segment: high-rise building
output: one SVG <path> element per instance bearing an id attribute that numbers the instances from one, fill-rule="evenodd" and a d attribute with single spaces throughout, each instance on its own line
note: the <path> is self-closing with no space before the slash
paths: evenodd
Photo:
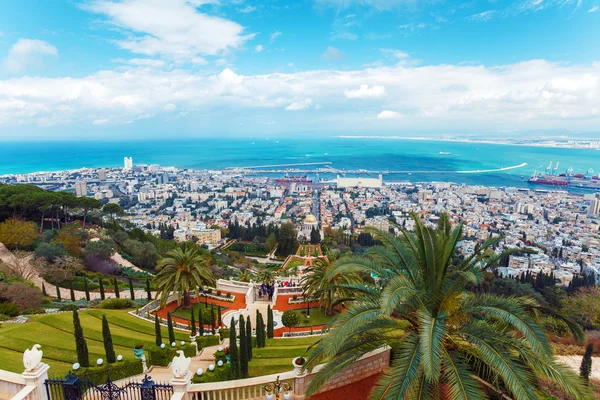
<path id="1" fill-rule="evenodd" d="M 590 206 L 588 209 L 588 215 L 599 215 L 600 213 L 600 199 L 594 199 L 596 200 L 591 200 L 590 205 Z"/>
<path id="2" fill-rule="evenodd" d="M 77 197 L 87 196 L 87 186 L 86 182 L 82 181 L 78 181 L 75 186 L 76 194 Z"/>
<path id="3" fill-rule="evenodd" d="M 124 157 L 124 166 L 123 170 L 127 171 L 131 171 L 133 168 L 133 164 L 132 157 Z"/>
<path id="4" fill-rule="evenodd" d="M 157 177 L 157 184 L 165 184 L 169 183 L 169 177 L 167 172 L 162 173 L 164 174 L 158 174 Z"/>
<path id="5" fill-rule="evenodd" d="M 98 176 L 100 181 L 105 181 L 107 178 L 107 174 L 106 169 L 100 169 L 98 172 Z"/>

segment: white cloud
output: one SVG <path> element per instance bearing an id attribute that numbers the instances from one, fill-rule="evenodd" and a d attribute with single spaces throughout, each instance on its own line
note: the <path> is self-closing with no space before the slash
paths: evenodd
<path id="1" fill-rule="evenodd" d="M 156 68 L 165 66 L 165 61 L 161 60 L 154 59 L 140 58 L 134 58 L 130 59 L 116 59 L 112 60 L 113 62 L 130 65 L 137 66 L 152 67 L 156 67 Z"/>
<path id="2" fill-rule="evenodd" d="M 177 107 L 176 105 L 172 103 L 169 103 L 165 105 L 164 108 L 165 111 L 173 111 L 177 109 Z"/>
<path id="3" fill-rule="evenodd" d="M 345 54 L 341 51 L 334 47 L 330 46 L 326 49 L 326 51 L 320 56 L 323 60 L 332 62 L 335 61 L 340 61 L 344 59 L 345 58 Z"/>
<path id="4" fill-rule="evenodd" d="M 377 119 L 398 119 L 402 117 L 402 116 L 403 115 L 398 112 L 388 110 L 384 110 L 377 115 Z"/>
<path id="5" fill-rule="evenodd" d="M 383 54 L 397 58 L 403 60 L 401 59 L 406 59 L 410 57 L 408 53 L 401 50 L 395 49 L 383 48 L 379 50 L 383 53 Z"/>
<path id="6" fill-rule="evenodd" d="M 336 39 L 351 40 L 357 40 L 358 38 L 359 37 L 355 34 L 351 32 L 336 32 L 332 34 L 332 39 Z"/>
<path id="7" fill-rule="evenodd" d="M 282 35 L 282 32 L 278 31 L 274 31 L 270 36 L 270 38 L 269 42 L 272 43 L 280 36 Z"/>
<path id="8" fill-rule="evenodd" d="M 351 99 L 379 99 L 385 96 L 385 86 L 375 85 L 371 87 L 366 84 L 361 84 L 359 88 L 355 90 L 350 90 L 346 89 L 344 92 L 345 97 Z"/>
<path id="9" fill-rule="evenodd" d="M 589 13 L 593 13 L 598 11 L 600 8 L 600 7 L 596 5 L 596 6 L 591 7 L 588 11 Z"/>
<path id="10" fill-rule="evenodd" d="M 470 21 L 479 22 L 486 22 L 490 20 L 495 17 L 497 11 L 493 10 L 489 10 L 487 11 L 486 11 L 471 15 L 466 18 Z"/>
<path id="11" fill-rule="evenodd" d="M 414 0 L 315 0 L 316 4 L 323 6 L 334 7 L 339 9 L 353 6 L 357 6 L 372 7 L 380 11 L 390 10 L 401 6 L 409 5 L 413 5 L 418 2 Z"/>
<path id="12" fill-rule="evenodd" d="M 264 50 L 264 46 L 262 45 L 256 45 L 254 49 L 255 52 L 258 53 L 262 52 Z"/>
<path id="13" fill-rule="evenodd" d="M 207 62 L 200 55 L 219 55 L 240 47 L 255 35 L 245 34 L 242 26 L 230 20 L 201 13 L 196 7 L 208 1 L 176 0 L 125 0 L 121 1 L 107 0 L 93 0 L 81 7 L 91 12 L 103 15 L 107 18 L 107 22 L 126 31 L 126 38 L 114 41 L 118 46 L 134 53 L 161 57 L 178 62 L 189 62 L 200 64 Z"/>
<path id="14" fill-rule="evenodd" d="M 47 42 L 40 40 L 22 38 L 17 41 L 10 49 L 7 57 L 4 62 L 4 70 L 9 73 L 18 73 L 23 71 L 30 67 L 42 67 L 44 57 L 58 56 L 58 49 Z"/>
<path id="15" fill-rule="evenodd" d="M 247 5 L 246 6 L 238 10 L 239 12 L 244 13 L 251 13 L 255 11 L 256 9 L 256 7 L 255 6 Z"/>
<path id="16" fill-rule="evenodd" d="M 311 107 L 313 104 L 313 100 L 309 98 L 306 99 L 301 101 L 295 102 L 285 107 L 285 110 L 290 111 L 296 111 L 305 109 Z"/>
<path id="17" fill-rule="evenodd" d="M 92 122 L 93 125 L 101 125 L 107 123 L 109 120 L 105 118 L 103 119 L 97 119 Z"/>

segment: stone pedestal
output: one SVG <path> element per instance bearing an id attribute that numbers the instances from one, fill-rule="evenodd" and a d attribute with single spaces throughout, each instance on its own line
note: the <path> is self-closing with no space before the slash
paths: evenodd
<path id="1" fill-rule="evenodd" d="M 169 382 L 173 387 L 174 394 L 181 393 L 185 394 L 181 398 L 185 400 L 188 398 L 187 393 L 189 389 L 193 375 L 192 371 L 188 371 L 186 377 L 179 378 L 173 377 Z"/>
<path id="2" fill-rule="evenodd" d="M 38 392 L 39 396 L 38 398 L 42 400 L 49 400 L 47 396 L 47 392 L 44 388 L 44 382 L 48 379 L 48 375 L 49 365 L 42 363 L 40 367 L 33 371 L 26 371 L 21 374 L 21 376 L 25 381 L 27 386 L 35 386 Z"/>

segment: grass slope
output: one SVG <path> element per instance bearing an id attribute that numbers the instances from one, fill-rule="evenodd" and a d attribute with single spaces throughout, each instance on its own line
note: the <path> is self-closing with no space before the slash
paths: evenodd
<path id="1" fill-rule="evenodd" d="M 307 356 L 307 349 L 319 339 L 318 335 L 313 337 L 282 339 L 267 339 L 267 346 L 261 349 L 253 348 L 253 358 L 249 365 L 249 373 L 251 377 L 266 375 L 289 371 L 293 370 L 292 359 L 298 356 Z"/>

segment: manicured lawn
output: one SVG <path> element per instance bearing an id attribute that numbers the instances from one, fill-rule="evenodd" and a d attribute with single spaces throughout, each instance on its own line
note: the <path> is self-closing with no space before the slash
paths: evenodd
<path id="1" fill-rule="evenodd" d="M 191 319 L 191 309 L 184 309 L 179 306 L 171 315 L 178 317 L 189 320 Z M 198 318 L 199 310 L 202 309 L 207 308 L 210 309 L 210 302 L 206 308 L 204 303 L 204 301 L 200 303 L 192 303 L 192 309 L 195 315 L 196 322 L 198 322 Z M 223 314 L 228 308 L 228 307 L 221 306 L 221 313 Z M 217 306 L 215 306 L 215 320 L 217 319 L 218 311 Z M 210 321 L 204 321 L 206 325 Z"/>
<path id="2" fill-rule="evenodd" d="M 296 257 L 292 257 L 286 266 L 286 269 L 288 269 L 301 266 L 304 265 L 304 260 L 300 258 Z"/>
<path id="3" fill-rule="evenodd" d="M 43 360 L 52 367 L 48 373 L 52 376 L 64 376 L 77 360 L 73 333 L 72 312 L 53 315 L 40 315 L 32 317 L 32 321 L 24 324 L 4 324 L 0 330 L 0 358 L 3 369 L 19 373 L 23 372 L 22 355 L 24 350 L 30 348 L 35 344 L 41 344 L 44 355 Z M 96 310 L 83 311 L 79 313 L 82 326 L 89 350 L 91 363 L 100 358 L 105 358 L 102 336 L 101 320 L 103 314 L 107 316 L 116 353 L 121 354 L 126 360 L 133 359 L 132 347 L 139 342 L 149 346 L 154 344 L 154 325 L 129 315 L 125 310 Z M 183 332 L 175 330 L 176 341 L 184 340 L 189 341 L 189 335 Z M 168 338 L 168 333 L 166 327 L 161 329 L 163 338 Z"/>
<path id="4" fill-rule="evenodd" d="M 304 308 L 295 310 L 296 314 L 298 314 L 300 319 L 300 326 L 321 325 L 329 323 L 335 314 L 330 316 L 326 314 L 324 309 L 316 307 L 310 309 L 310 318 L 307 318 L 307 311 L 306 307 Z"/>
<path id="5" fill-rule="evenodd" d="M 308 356 L 307 348 L 320 338 L 316 336 L 312 337 L 283 339 L 268 339 L 266 348 L 253 348 L 253 358 L 249 365 L 249 371 L 250 377 L 273 374 L 280 372 L 285 372 L 293 370 L 292 359 L 298 356 Z"/>

